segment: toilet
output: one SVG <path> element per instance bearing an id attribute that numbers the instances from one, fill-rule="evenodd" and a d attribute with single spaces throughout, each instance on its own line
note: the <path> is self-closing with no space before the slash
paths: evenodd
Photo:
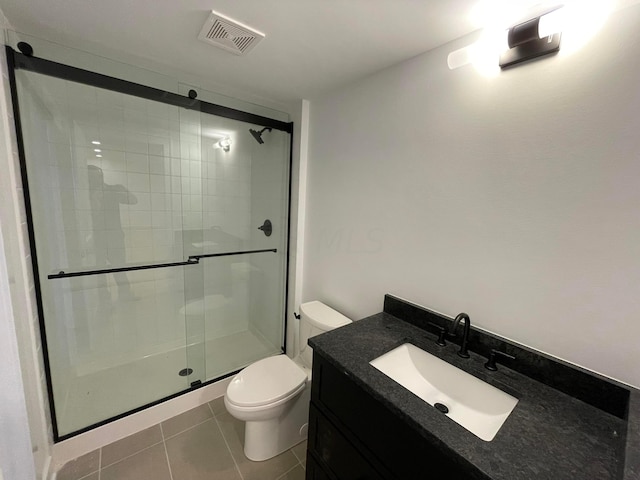
<path id="1" fill-rule="evenodd" d="M 245 422 L 244 454 L 252 461 L 262 461 L 274 457 L 306 439 L 307 434 L 311 381 L 312 349 L 306 344 L 309 338 L 319 334 L 349 324 L 351 320 L 319 301 L 306 302 L 300 306 L 299 354 L 293 361 L 285 353 L 260 360 L 250 365 L 237 374 L 228 386 L 224 400 L 227 411 L 234 417 Z"/>

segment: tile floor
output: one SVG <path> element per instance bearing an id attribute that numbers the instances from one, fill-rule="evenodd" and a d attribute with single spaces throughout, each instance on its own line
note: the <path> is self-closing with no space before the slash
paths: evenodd
<path id="1" fill-rule="evenodd" d="M 272 459 L 262 462 L 253 462 L 244 457 L 243 446 L 244 424 L 229 415 L 224 407 L 223 399 L 219 398 L 161 423 L 82 456 L 64 465 L 57 474 L 57 480 L 240 480 L 305 480 L 306 441 Z"/>

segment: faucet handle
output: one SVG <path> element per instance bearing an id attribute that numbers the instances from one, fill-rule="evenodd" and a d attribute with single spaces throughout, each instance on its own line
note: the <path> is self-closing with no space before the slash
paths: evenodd
<path id="1" fill-rule="evenodd" d="M 447 334 L 447 329 L 437 324 L 432 322 L 428 322 L 428 326 L 429 325 L 435 328 L 438 332 L 438 339 L 436 342 L 437 345 L 442 346 L 446 346 L 446 343 L 445 338 Z"/>
<path id="2" fill-rule="evenodd" d="M 496 360 L 496 356 L 500 356 L 507 359 L 514 360 L 516 357 L 495 349 L 491 349 L 491 352 L 487 362 L 484 364 L 485 368 L 491 371 L 497 371 Z"/>

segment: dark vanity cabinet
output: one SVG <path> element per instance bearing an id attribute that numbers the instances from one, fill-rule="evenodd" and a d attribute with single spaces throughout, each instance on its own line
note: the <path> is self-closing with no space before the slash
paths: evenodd
<path id="1" fill-rule="evenodd" d="M 465 461 L 437 448 L 438 441 L 434 438 L 430 441 L 413 429 L 401 418 L 369 394 L 346 373 L 336 368 L 320 354 L 314 353 L 306 475 L 306 480 L 382 480 L 386 479 L 465 480 L 488 479 Z"/>

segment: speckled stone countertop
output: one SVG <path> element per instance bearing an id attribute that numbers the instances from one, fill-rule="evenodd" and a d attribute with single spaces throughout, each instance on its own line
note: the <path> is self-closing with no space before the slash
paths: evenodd
<path id="1" fill-rule="evenodd" d="M 451 450 L 468 461 L 489 478 L 496 480 L 636 480 L 640 478 L 640 393 L 632 388 L 627 421 L 499 364 L 497 373 L 484 369 L 486 358 L 472 352 L 469 360 L 457 357 L 458 346 L 451 344 L 442 348 L 435 344 L 435 335 L 386 313 L 381 313 L 310 339 L 309 343 L 315 351 L 341 370 L 348 373 L 351 379 L 429 441 L 436 439 L 438 448 Z M 483 441 L 367 363 L 407 341 L 519 399 L 519 403 L 491 442 Z"/>

